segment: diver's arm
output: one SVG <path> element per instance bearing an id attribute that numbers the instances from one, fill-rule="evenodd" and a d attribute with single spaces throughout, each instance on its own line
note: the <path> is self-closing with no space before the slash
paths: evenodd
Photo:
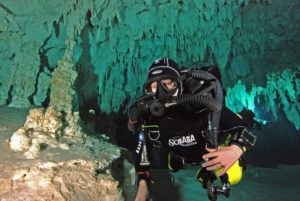
<path id="1" fill-rule="evenodd" d="M 148 200 L 150 196 L 149 187 L 150 183 L 151 183 L 149 170 L 148 166 L 147 168 L 136 165 L 137 180 L 136 183 L 138 187 L 137 195 L 136 196 L 135 201 L 144 201 Z"/>
<path id="2" fill-rule="evenodd" d="M 150 166 L 150 160 L 149 162 L 147 158 L 148 164 L 145 165 L 145 156 L 142 156 L 143 152 L 139 153 L 137 152 L 139 148 L 139 144 L 135 153 L 135 161 L 136 179 L 136 183 L 138 187 L 138 190 L 135 201 L 144 201 L 148 200 L 149 196 L 149 186 L 151 182 L 150 175 L 150 170 L 149 172 Z"/>
<path id="3" fill-rule="evenodd" d="M 139 187 L 138 186 L 138 191 L 136 196 L 135 201 L 145 201 L 149 199 L 150 195 L 148 186 L 148 182 L 147 181 L 143 179 L 144 180 L 140 180 L 138 185 Z"/>
<path id="4" fill-rule="evenodd" d="M 242 118 L 242 117 L 228 109 L 227 107 L 224 107 L 222 111 L 221 121 L 220 122 L 220 126 L 221 130 L 220 131 L 220 135 L 222 135 L 222 133 L 231 133 L 232 136 L 231 139 L 230 145 L 235 145 L 237 146 L 244 152 L 251 150 L 254 146 L 256 142 L 256 137 L 246 125 L 247 123 Z"/>
<path id="5" fill-rule="evenodd" d="M 217 169 L 224 168 L 216 175 L 220 176 L 224 174 L 242 155 L 245 152 L 253 148 L 256 142 L 256 138 L 249 129 L 245 126 L 245 122 L 237 115 L 228 109 L 229 108 L 224 107 L 222 111 L 222 115 L 220 123 L 220 135 L 227 133 L 231 133 L 231 140 L 229 146 L 221 147 L 221 146 L 216 150 L 213 151 L 208 149 L 208 153 L 202 156 L 204 160 L 211 159 L 203 163 L 203 167 L 210 171 L 219 170 Z"/>
<path id="6" fill-rule="evenodd" d="M 138 188 L 138 190 L 136 196 L 135 201 L 144 201 L 148 200 L 149 196 L 149 188 L 148 188 L 150 181 L 149 166 L 141 166 L 143 147 L 143 142 L 141 142 L 141 139 L 138 133 L 140 129 L 140 125 L 139 125 L 138 121 L 132 121 L 129 117 L 128 124 L 128 129 L 133 133 L 135 137 L 134 139 L 135 143 L 134 143 L 136 148 L 135 149 L 133 153 L 134 161 L 135 165 L 136 179 L 136 184 Z"/>
<path id="7" fill-rule="evenodd" d="M 243 153 L 243 151 L 238 146 L 234 145 L 224 147 L 220 147 L 216 150 L 208 150 L 206 151 L 210 152 L 202 156 L 204 160 L 211 159 L 207 161 L 201 165 L 206 168 L 208 171 L 212 171 L 217 170 L 223 167 L 222 171 L 218 172 L 216 176 L 220 176 L 227 172 L 228 169 L 240 158 Z"/>

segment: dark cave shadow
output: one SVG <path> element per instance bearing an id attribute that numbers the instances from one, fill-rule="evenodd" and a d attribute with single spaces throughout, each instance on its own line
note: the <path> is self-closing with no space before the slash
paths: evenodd
<path id="1" fill-rule="evenodd" d="M 168 170 L 164 168 L 153 168 L 150 172 L 152 181 L 149 190 L 150 188 L 151 201 L 181 201 L 181 196 L 179 192 L 179 187 L 173 183 L 174 179 Z M 135 198 L 138 189 L 136 185 L 137 184 L 133 184 L 130 178 L 130 174 L 129 169 L 127 164 L 126 166 L 124 160 L 130 160 L 131 156 L 131 152 L 126 151 L 122 153 L 122 157 L 116 160 L 112 164 L 112 177 L 119 181 L 119 186 L 123 189 L 122 191 L 125 201 L 133 201 Z M 131 163 L 131 168 L 134 165 Z"/>
<path id="2" fill-rule="evenodd" d="M 99 78 L 95 71 L 95 67 L 92 60 L 90 53 L 89 32 L 89 27 L 87 23 L 82 30 L 80 36 L 82 41 L 81 43 L 82 53 L 76 65 L 77 77 L 75 83 L 75 89 L 77 93 L 78 101 L 79 102 L 75 103 L 78 109 L 81 120 L 86 124 L 90 123 L 94 123 L 96 114 L 100 112 L 99 105 L 99 88 L 98 90 L 99 82 Z"/>
<path id="3" fill-rule="evenodd" d="M 150 189 L 151 197 L 153 201 L 181 201 L 181 196 L 179 190 L 179 186 L 173 183 L 174 179 L 173 177 L 167 169 L 154 169 L 150 172 L 154 182 L 151 186 Z"/>
<path id="4" fill-rule="evenodd" d="M 295 165 L 300 164 L 300 138 L 299 131 L 297 131 L 292 123 L 287 120 L 281 113 L 278 117 L 278 122 L 271 123 L 267 125 L 262 126 L 261 130 L 255 130 L 254 133 L 257 137 L 257 141 L 255 146 L 253 150 L 246 154 L 246 158 L 249 164 L 260 167 L 271 168 L 277 168 L 278 165 L 281 164 Z"/>

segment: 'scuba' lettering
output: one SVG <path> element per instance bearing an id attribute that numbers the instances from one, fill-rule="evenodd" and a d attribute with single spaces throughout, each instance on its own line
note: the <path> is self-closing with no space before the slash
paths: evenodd
<path id="1" fill-rule="evenodd" d="M 175 146 L 191 146 L 197 144 L 197 140 L 196 142 L 194 135 L 192 134 L 188 134 L 190 135 L 180 137 L 175 139 L 174 138 L 170 139 L 169 138 L 168 145 L 172 147 Z"/>

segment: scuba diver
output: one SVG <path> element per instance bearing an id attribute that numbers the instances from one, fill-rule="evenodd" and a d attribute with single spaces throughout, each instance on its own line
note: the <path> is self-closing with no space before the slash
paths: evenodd
<path id="1" fill-rule="evenodd" d="M 220 74 L 216 66 L 193 69 L 189 69 L 181 70 L 176 62 L 168 58 L 161 58 L 153 62 L 149 69 L 146 83 L 144 85 L 144 95 L 134 102 L 128 111 L 128 129 L 136 135 L 136 149 L 134 150 L 135 168 L 137 177 L 136 182 L 138 189 L 135 201 L 147 201 L 150 197 L 150 193 L 149 188 L 151 184 L 151 180 L 150 169 L 154 167 L 157 162 L 157 155 L 161 153 L 167 153 L 165 159 L 158 159 L 159 163 L 165 164 L 170 171 L 175 172 L 183 168 L 187 165 L 199 166 L 199 170 L 196 174 L 196 178 L 207 191 L 209 200 L 217 200 L 217 195 L 224 195 L 228 198 L 231 185 L 237 184 L 242 177 L 243 159 L 242 155 L 253 147 L 256 141 L 256 137 L 251 132 L 241 117 L 230 110 L 224 104 L 224 93 L 220 81 Z M 218 177 L 222 184 L 219 186 L 214 183 Z"/>

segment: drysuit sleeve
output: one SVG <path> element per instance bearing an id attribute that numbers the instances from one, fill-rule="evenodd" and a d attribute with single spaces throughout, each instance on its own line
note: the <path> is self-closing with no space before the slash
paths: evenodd
<path id="1" fill-rule="evenodd" d="M 247 122 L 245 122 L 241 116 L 233 112 L 225 106 L 222 111 L 222 113 L 220 121 L 220 135 L 222 135 L 226 133 L 231 133 L 232 137 L 231 138 L 230 144 L 234 144 L 240 147 L 244 152 L 252 149 L 254 146 L 256 142 L 256 137 L 247 126 Z"/>

